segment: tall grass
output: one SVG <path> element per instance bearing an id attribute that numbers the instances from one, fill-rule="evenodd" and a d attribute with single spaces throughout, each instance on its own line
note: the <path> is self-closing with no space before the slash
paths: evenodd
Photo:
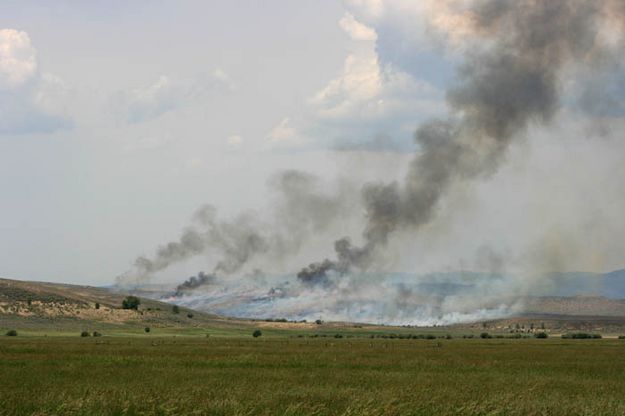
<path id="1" fill-rule="evenodd" d="M 38 338 L 4 337 L 0 340 L 0 415 L 143 415 L 147 414 L 168 415 L 430 415 L 435 414 L 518 415 L 625 414 L 625 344 L 616 340 L 600 340 L 588 343 L 574 340 L 550 339 L 545 340 L 475 339 L 432 340 L 348 338 L 251 338 L 246 339 L 165 337 L 123 338 Z"/>

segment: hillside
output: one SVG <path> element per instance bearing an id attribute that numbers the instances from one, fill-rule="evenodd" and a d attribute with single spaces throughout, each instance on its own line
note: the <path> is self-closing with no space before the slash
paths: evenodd
<path id="1" fill-rule="evenodd" d="M 95 330 L 111 333 L 118 331 L 142 331 L 146 326 L 176 333 L 199 331 L 224 334 L 247 333 L 253 328 L 258 327 L 272 331 L 290 331 L 294 330 L 321 331 L 351 330 L 356 325 L 348 322 L 325 323 L 320 327 L 311 322 L 281 322 L 265 320 L 260 316 L 256 319 L 229 318 L 180 306 L 180 313 L 174 313 L 173 305 L 140 295 L 151 296 L 148 292 L 131 292 L 140 297 L 141 303 L 137 311 L 122 308 L 122 301 L 129 294 L 106 288 L 53 283 L 0 279 L 0 330 L 16 328 L 35 331 L 62 331 Z M 625 300 L 594 296 L 544 297 L 529 297 L 524 300 L 524 312 L 517 315 L 488 321 L 455 325 L 449 327 L 478 330 L 484 327 L 493 330 L 507 331 L 516 327 L 537 328 L 541 326 L 553 330 L 587 329 L 606 330 L 613 333 L 625 331 Z M 390 330 L 392 326 L 365 325 L 366 330 Z"/>
<path id="2" fill-rule="evenodd" d="M 151 299 L 141 298 L 138 310 L 122 309 L 122 301 L 128 295 L 105 288 L 64 284 L 0 279 L 0 329 L 17 327 L 37 330 L 47 328 L 53 330 L 75 330 L 80 327 L 89 330 L 99 328 L 114 329 L 143 328 L 147 326 L 158 328 L 199 328 L 208 326 L 215 327 L 236 327 L 245 324 L 241 321 L 222 318 L 218 316 L 181 307 L 179 313 L 174 313 L 172 305 Z"/>

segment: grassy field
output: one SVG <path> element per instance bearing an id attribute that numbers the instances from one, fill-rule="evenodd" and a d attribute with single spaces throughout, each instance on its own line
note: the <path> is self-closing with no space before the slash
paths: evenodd
<path id="1" fill-rule="evenodd" d="M 315 338 L 263 337 L 137 336 L 89 338 L 71 337 L 31 337 L 21 336 L 0 338 L 0 415 L 40 415 L 66 414 L 89 415 L 191 414 L 206 415 L 422 415 L 443 414 L 518 415 L 625 414 L 625 341 L 613 340 L 458 339 L 414 340 L 356 338 Z"/>

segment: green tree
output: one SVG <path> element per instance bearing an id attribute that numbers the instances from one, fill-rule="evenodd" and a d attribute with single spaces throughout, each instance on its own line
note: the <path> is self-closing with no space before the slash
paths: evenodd
<path id="1" fill-rule="evenodd" d="M 122 304 L 122 308 L 125 309 L 129 309 L 138 310 L 138 308 L 140 304 L 140 300 L 138 297 L 134 296 L 128 296 L 123 300 Z"/>
<path id="2" fill-rule="evenodd" d="M 178 305 L 173 305 L 172 310 L 172 311 L 174 314 L 178 314 L 180 311 L 180 309 Z"/>
<path id="3" fill-rule="evenodd" d="M 259 329 L 258 329 L 254 331 L 252 335 L 253 335 L 254 339 L 255 338 L 262 336 L 262 331 Z"/>

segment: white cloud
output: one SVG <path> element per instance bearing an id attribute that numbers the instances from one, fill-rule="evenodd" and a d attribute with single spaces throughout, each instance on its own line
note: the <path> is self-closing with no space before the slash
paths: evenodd
<path id="1" fill-rule="evenodd" d="M 56 130 L 71 127 L 72 123 L 64 113 L 64 100 L 67 93 L 67 87 L 60 79 L 51 74 L 41 73 L 38 67 L 35 48 L 31 44 L 30 38 L 26 32 L 9 29 L 0 29 L 0 134 L 6 135 L 36 133 L 50 133 Z"/>
<path id="2" fill-rule="evenodd" d="M 285 144 L 290 144 L 294 143 L 298 141 L 298 135 L 297 130 L 291 125 L 291 121 L 288 117 L 285 118 L 272 129 L 268 136 L 268 141 L 272 144 L 282 145 Z"/>
<path id="3" fill-rule="evenodd" d="M 412 147 L 412 134 L 421 120 L 441 113 L 444 108 L 443 93 L 427 82 L 416 78 L 390 63 L 381 63 L 376 31 L 356 19 L 353 15 L 348 13 L 339 21 L 339 25 L 355 40 L 351 51 L 346 58 L 341 73 L 310 98 L 305 114 L 283 119 L 269 135 L 269 144 L 310 145 L 345 149 L 352 148 L 378 150 L 403 148 Z"/>
<path id="4" fill-rule="evenodd" d="M 374 41 L 377 39 L 377 35 L 375 31 L 371 28 L 356 20 L 351 13 L 346 13 L 343 18 L 340 19 L 339 24 L 342 29 L 354 40 Z"/>
<path id="5" fill-rule="evenodd" d="M 347 5 L 360 10 L 370 17 L 377 17 L 383 14 L 384 9 L 385 5 L 384 0 L 346 0 Z"/>
<path id="6" fill-rule="evenodd" d="M 12 29 L 0 29 L 0 88 L 14 88 L 22 85 L 36 74 L 37 67 L 36 52 L 27 33 L 25 32 Z"/>
<path id="7" fill-rule="evenodd" d="M 165 113 L 190 105 L 195 102 L 219 92 L 236 90 L 236 86 L 232 79 L 222 70 L 217 69 L 211 74 L 190 79 L 174 79 L 165 75 L 161 75 L 153 82 L 144 86 L 117 93 L 112 99 L 112 105 L 117 113 L 129 123 L 137 123 L 146 121 L 156 118 Z"/>

